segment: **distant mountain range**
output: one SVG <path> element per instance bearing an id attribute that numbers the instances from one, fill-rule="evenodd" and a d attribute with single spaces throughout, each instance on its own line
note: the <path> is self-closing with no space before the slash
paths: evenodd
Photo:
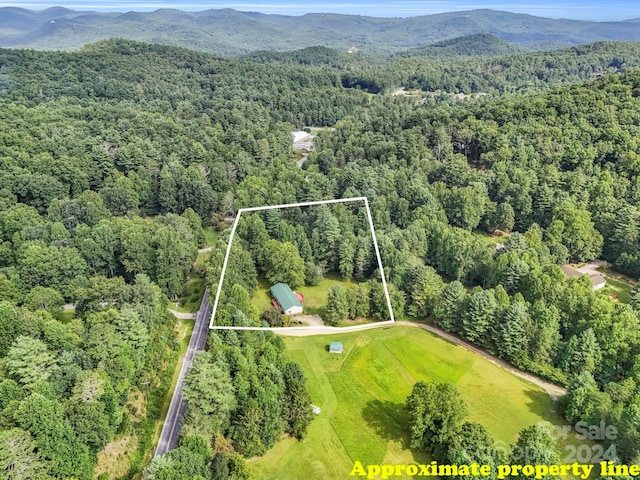
<path id="1" fill-rule="evenodd" d="M 98 40 L 113 37 L 184 47 L 220 55 L 238 55 L 260 50 L 286 51 L 319 45 L 344 51 L 357 50 L 372 53 L 393 53 L 428 45 L 425 51 L 415 50 L 414 54 L 422 56 L 441 56 L 449 50 L 458 51 L 460 46 L 437 42 L 470 35 L 487 34 L 491 36 L 475 38 L 476 42 L 487 43 L 488 47 L 465 45 L 464 49 L 475 55 L 487 55 L 497 49 L 502 52 L 556 48 L 589 43 L 601 40 L 629 41 L 640 40 L 640 19 L 615 22 L 600 22 L 553 19 L 486 9 L 406 18 L 381 18 L 335 14 L 308 14 L 300 16 L 269 15 L 225 9 L 190 12 L 162 8 L 153 12 L 104 13 L 72 10 L 58 7 L 35 11 L 12 7 L 0 8 L 0 47 L 47 49 L 76 49 Z"/>

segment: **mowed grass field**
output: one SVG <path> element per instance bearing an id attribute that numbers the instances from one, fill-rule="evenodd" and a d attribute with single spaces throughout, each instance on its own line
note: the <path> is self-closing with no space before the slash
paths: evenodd
<path id="1" fill-rule="evenodd" d="M 605 274 L 606 278 L 607 286 L 616 296 L 617 300 L 623 303 L 630 303 L 633 288 L 636 282 L 633 278 L 629 277 L 614 271 L 607 267 L 599 267 L 597 270 Z"/>
<path id="2" fill-rule="evenodd" d="M 341 279 L 339 275 L 334 273 L 329 273 L 316 286 L 302 286 L 294 290 L 301 293 L 304 297 L 304 314 L 315 314 L 323 316 L 325 313 L 329 289 L 335 285 L 341 284 L 346 287 L 357 282 Z M 272 297 L 270 291 L 272 284 L 263 277 L 259 277 L 258 284 L 251 301 L 260 313 L 270 306 Z"/>
<path id="3" fill-rule="evenodd" d="M 449 381 L 456 385 L 467 403 L 470 413 L 467 419 L 484 424 L 496 440 L 512 443 L 521 429 L 542 420 L 561 424 L 561 417 L 555 413 L 553 403 L 543 390 L 515 376 L 482 358 L 418 328 L 393 326 L 352 333 L 304 337 L 285 337 L 289 358 L 299 363 L 305 372 L 312 401 L 322 409 L 321 415 L 315 416 L 303 441 L 287 438 L 282 439 L 263 457 L 251 459 L 249 464 L 256 479 L 336 479 L 347 478 L 357 459 L 364 464 L 390 463 L 399 464 L 430 462 L 432 458 L 408 448 L 407 417 L 403 404 L 414 383 L 420 380 Z M 329 341 L 342 341 L 345 349 L 344 355 L 328 354 Z"/>

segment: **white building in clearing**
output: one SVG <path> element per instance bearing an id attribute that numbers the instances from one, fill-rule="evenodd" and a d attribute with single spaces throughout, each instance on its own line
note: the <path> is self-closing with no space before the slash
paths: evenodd
<path id="1" fill-rule="evenodd" d="M 284 314 L 291 315 L 299 314 L 303 313 L 303 308 L 302 304 L 303 298 L 301 294 L 294 293 L 288 285 L 284 283 L 278 283 L 270 288 L 275 305 L 279 306 Z"/>
<path id="2" fill-rule="evenodd" d="M 307 132 L 303 131 L 292 131 L 293 141 L 293 150 L 296 151 L 304 150 L 308 152 L 312 151 L 313 147 L 313 135 Z"/>
<path id="3" fill-rule="evenodd" d="M 593 285 L 593 290 L 598 290 L 606 286 L 606 281 L 605 277 L 601 274 L 597 273 L 588 274 L 591 281 Z M 579 277 L 587 273 L 582 273 L 579 271 L 568 265 L 563 265 L 562 269 L 565 274 L 570 277 Z"/>

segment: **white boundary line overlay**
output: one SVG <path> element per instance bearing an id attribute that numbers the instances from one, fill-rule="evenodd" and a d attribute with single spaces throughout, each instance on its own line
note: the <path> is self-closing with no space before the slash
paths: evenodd
<path id="1" fill-rule="evenodd" d="M 283 332 L 295 330 L 312 330 L 332 332 L 344 332 L 353 331 L 354 328 L 359 329 L 370 328 L 377 326 L 396 323 L 391 304 L 389 292 L 379 250 L 378 244 L 369 204 L 367 197 L 354 197 L 352 198 L 326 200 L 267 206 L 244 208 L 239 209 L 233 224 L 227 247 L 210 320 L 209 329 L 226 330 L 264 330 L 276 332 Z M 233 240 L 240 217 L 243 212 L 260 211 L 274 209 L 293 207 L 303 207 L 326 204 L 354 202 L 357 201 L 364 201 L 365 206 L 373 240 L 374 247 L 390 317 L 388 321 L 377 322 L 349 327 L 319 326 L 284 327 L 253 327 L 231 326 L 218 326 L 213 324 L 216 313 Z"/>

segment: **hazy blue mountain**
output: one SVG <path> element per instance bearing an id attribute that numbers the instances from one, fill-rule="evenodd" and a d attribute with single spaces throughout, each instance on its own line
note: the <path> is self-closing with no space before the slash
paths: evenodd
<path id="1" fill-rule="evenodd" d="M 406 18 L 381 18 L 335 14 L 308 14 L 300 16 L 270 15 L 225 9 L 188 12 L 170 9 L 161 9 L 150 12 L 104 13 L 75 11 L 58 7 L 36 12 L 19 8 L 0 8 L 0 46 L 42 49 L 74 49 L 101 39 L 119 37 L 153 43 L 186 47 L 221 55 L 238 55 L 260 50 L 285 51 L 320 45 L 344 51 L 356 49 L 373 53 L 390 53 L 428 45 L 427 51 L 437 49 L 457 54 L 463 49 L 474 55 L 483 55 L 495 48 L 507 50 L 507 44 L 497 44 L 494 39 L 475 53 L 470 42 L 491 37 L 471 37 L 453 44 L 432 45 L 440 41 L 480 34 L 488 34 L 505 42 L 529 49 L 557 48 L 606 40 L 625 41 L 640 40 L 640 18 L 619 22 L 600 22 L 552 19 L 486 9 Z"/>

